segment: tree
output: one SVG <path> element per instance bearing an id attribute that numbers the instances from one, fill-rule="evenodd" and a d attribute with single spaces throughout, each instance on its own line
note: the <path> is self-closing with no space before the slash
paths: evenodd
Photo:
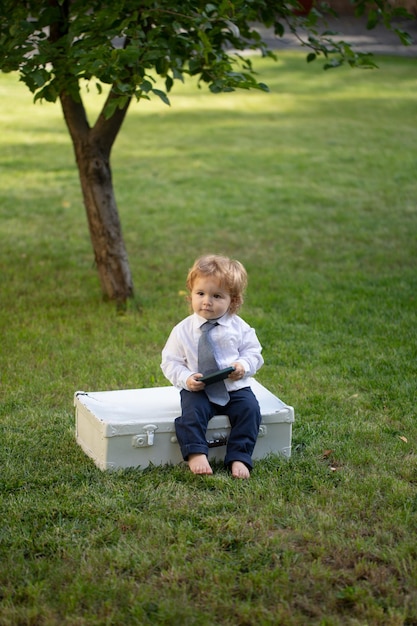
<path id="1" fill-rule="evenodd" d="M 240 54 L 245 49 L 258 49 L 264 55 L 274 56 L 253 26 L 256 21 L 270 27 L 281 37 L 287 29 L 297 34 L 301 19 L 310 36 L 303 42 L 310 50 L 306 60 L 311 61 L 321 54 L 327 60 L 325 68 L 346 63 L 352 65 L 373 65 L 368 56 L 355 52 L 344 42 L 335 43 L 328 32 L 319 33 L 317 29 L 320 12 L 303 8 L 303 0 L 237 0 L 4 0 L 0 2 L 0 66 L 3 71 L 18 71 L 21 79 L 34 94 L 34 100 L 60 101 L 74 149 L 94 254 L 104 297 L 123 303 L 133 295 L 133 285 L 113 188 L 110 160 L 111 151 L 132 100 L 148 99 L 155 95 L 169 105 L 168 95 L 177 80 L 183 81 L 186 75 L 196 76 L 199 84 L 206 83 L 213 93 L 233 90 L 237 88 L 267 90 L 267 86 L 256 81 L 250 58 Z M 103 108 L 94 125 L 90 125 L 81 96 L 82 81 L 95 81 L 99 93 L 107 85 Z M 403 10 L 394 8 L 383 0 L 374 0 L 369 11 L 370 28 L 381 18 L 389 29 L 393 18 L 405 15 Z M 358 14 L 366 12 L 368 0 L 357 0 Z M 156 88 L 155 75 L 165 80 L 165 91 Z M 398 30 L 399 36 L 407 43 L 406 35 Z"/>

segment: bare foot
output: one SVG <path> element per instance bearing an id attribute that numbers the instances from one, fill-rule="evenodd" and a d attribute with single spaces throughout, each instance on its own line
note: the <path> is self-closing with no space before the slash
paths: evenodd
<path id="1" fill-rule="evenodd" d="M 243 479 L 247 479 L 251 476 L 249 470 L 245 464 L 239 461 L 234 461 L 231 466 L 231 472 L 233 477 L 236 478 Z"/>
<path id="2" fill-rule="evenodd" d="M 191 471 L 195 474 L 209 475 L 213 473 L 212 469 L 205 454 L 191 454 L 188 458 L 188 464 Z"/>

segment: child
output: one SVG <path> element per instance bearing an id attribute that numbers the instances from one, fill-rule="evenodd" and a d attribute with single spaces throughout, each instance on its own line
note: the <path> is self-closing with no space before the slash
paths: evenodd
<path id="1" fill-rule="evenodd" d="M 161 367 L 166 378 L 180 390 L 182 415 L 175 420 L 176 433 L 183 457 L 194 474 L 212 474 L 212 469 L 208 461 L 208 447 L 205 436 L 209 420 L 216 414 L 223 413 L 228 415 L 231 427 L 224 464 L 230 468 L 233 478 L 249 478 L 252 467 L 251 457 L 256 441 L 261 421 L 259 405 L 250 387 L 250 379 L 263 364 L 262 349 L 255 332 L 237 313 L 243 302 L 243 293 L 247 284 L 246 270 L 239 261 L 216 255 L 207 255 L 196 260 L 188 275 L 186 284 L 193 313 L 174 327 L 163 350 Z M 206 372 L 199 370 L 199 341 L 204 332 L 201 327 L 209 321 L 213 322 L 214 327 L 209 325 L 210 333 L 204 333 L 213 347 L 217 370 L 231 366 L 235 369 L 221 385 L 228 398 L 211 400 L 207 397 L 214 385 L 206 385 L 199 380 Z"/>

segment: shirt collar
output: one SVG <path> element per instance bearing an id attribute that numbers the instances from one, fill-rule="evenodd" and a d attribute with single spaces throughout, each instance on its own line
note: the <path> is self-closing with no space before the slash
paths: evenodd
<path id="1" fill-rule="evenodd" d="M 214 322 L 216 322 L 220 325 L 227 325 L 231 317 L 229 313 L 227 312 L 221 317 L 214 320 L 209 320 Z M 196 313 L 194 313 L 195 318 L 196 320 L 196 324 L 199 328 L 205 323 L 209 321 L 204 318 Z"/>

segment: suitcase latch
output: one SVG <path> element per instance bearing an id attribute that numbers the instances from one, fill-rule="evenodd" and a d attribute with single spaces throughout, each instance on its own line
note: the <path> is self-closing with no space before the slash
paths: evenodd
<path id="1" fill-rule="evenodd" d="M 158 427 L 152 424 L 143 426 L 143 431 L 145 432 L 135 435 L 132 439 L 132 446 L 137 448 L 153 446 L 154 442 L 154 434 Z"/>
<path id="2" fill-rule="evenodd" d="M 258 438 L 263 437 L 267 435 L 267 426 L 265 425 L 261 425 L 259 429 L 258 436 Z"/>

